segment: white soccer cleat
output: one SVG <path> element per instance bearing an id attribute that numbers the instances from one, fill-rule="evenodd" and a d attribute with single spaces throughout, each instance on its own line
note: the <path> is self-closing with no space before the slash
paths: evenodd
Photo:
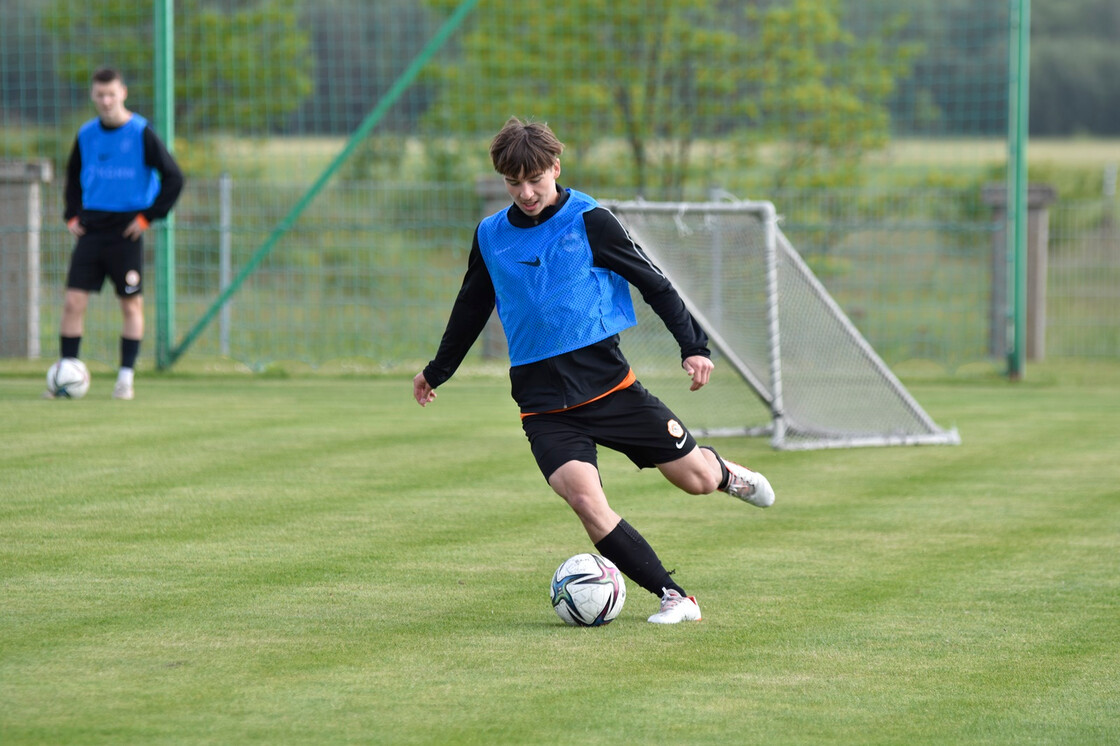
<path id="1" fill-rule="evenodd" d="M 134 397 L 133 385 L 120 381 L 115 384 L 112 394 L 112 399 L 127 400 L 132 400 Z"/>
<path id="2" fill-rule="evenodd" d="M 693 596 L 683 597 L 674 589 L 663 589 L 663 595 L 661 599 L 660 611 L 648 618 L 648 622 L 659 624 L 673 624 L 685 621 L 700 621 L 702 617 L 698 604 Z"/>
<path id="3" fill-rule="evenodd" d="M 724 491 L 762 509 L 771 506 L 775 500 L 775 492 L 766 477 L 757 472 L 730 461 L 722 459 L 729 472 L 728 483 Z"/>

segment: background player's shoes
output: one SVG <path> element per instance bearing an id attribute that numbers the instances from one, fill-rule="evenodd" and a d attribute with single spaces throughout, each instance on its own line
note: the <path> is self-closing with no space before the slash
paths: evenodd
<path id="1" fill-rule="evenodd" d="M 648 622 L 662 624 L 673 624 L 685 621 L 701 621 L 701 613 L 695 598 L 691 596 L 685 597 L 680 595 L 675 589 L 663 589 L 663 595 L 661 601 L 660 611 L 648 618 Z"/>
<path id="2" fill-rule="evenodd" d="M 733 462 L 722 459 L 730 474 L 727 485 L 724 491 L 749 503 L 758 507 L 765 508 L 771 506 L 775 500 L 775 493 L 768 480 L 761 474 Z"/>
<path id="3" fill-rule="evenodd" d="M 118 381 L 115 385 L 112 394 L 112 399 L 131 400 L 134 398 L 134 391 L 132 385 L 122 381 Z"/>

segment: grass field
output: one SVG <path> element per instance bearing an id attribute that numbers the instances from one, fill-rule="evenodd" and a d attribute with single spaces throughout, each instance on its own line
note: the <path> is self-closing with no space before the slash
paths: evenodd
<path id="1" fill-rule="evenodd" d="M 938 422 L 960 428 L 962 446 L 777 453 L 760 440 L 726 439 L 720 450 L 766 472 L 778 491 L 777 505 L 764 512 L 724 496 L 688 497 L 610 452 L 602 455 L 603 478 L 614 507 L 645 534 L 705 611 L 703 622 L 665 627 L 645 623 L 657 602 L 633 584 L 620 619 L 600 630 L 563 627 L 547 602 L 548 579 L 561 560 L 590 547 L 577 522 L 537 474 L 501 377 L 463 375 L 424 411 L 411 402 L 408 377 L 140 375 L 134 403 L 109 400 L 110 378 L 102 372 L 84 401 L 40 401 L 41 374 L 0 364 L 0 744 L 448 744 L 784 744 L 1116 744 L 1120 734 L 1120 365 L 1043 364 L 1017 385 L 994 378 L 911 381 L 911 391 Z"/>

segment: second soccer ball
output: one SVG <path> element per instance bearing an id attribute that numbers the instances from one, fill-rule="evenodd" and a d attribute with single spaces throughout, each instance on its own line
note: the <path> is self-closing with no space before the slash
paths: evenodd
<path id="1" fill-rule="evenodd" d="M 76 358 L 61 358 L 51 365 L 47 373 L 47 390 L 57 398 L 79 399 L 86 395 L 90 387 L 91 379 L 89 371 L 83 362 Z"/>

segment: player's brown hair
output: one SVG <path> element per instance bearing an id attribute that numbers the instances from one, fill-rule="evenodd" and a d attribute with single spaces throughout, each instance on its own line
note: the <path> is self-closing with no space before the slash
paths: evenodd
<path id="1" fill-rule="evenodd" d="M 497 172 L 508 178 L 518 179 L 543 172 L 550 168 L 563 151 L 564 147 L 546 123 L 523 121 L 516 117 L 511 117 L 493 139 L 490 146 L 490 154 L 493 165 Z"/>

